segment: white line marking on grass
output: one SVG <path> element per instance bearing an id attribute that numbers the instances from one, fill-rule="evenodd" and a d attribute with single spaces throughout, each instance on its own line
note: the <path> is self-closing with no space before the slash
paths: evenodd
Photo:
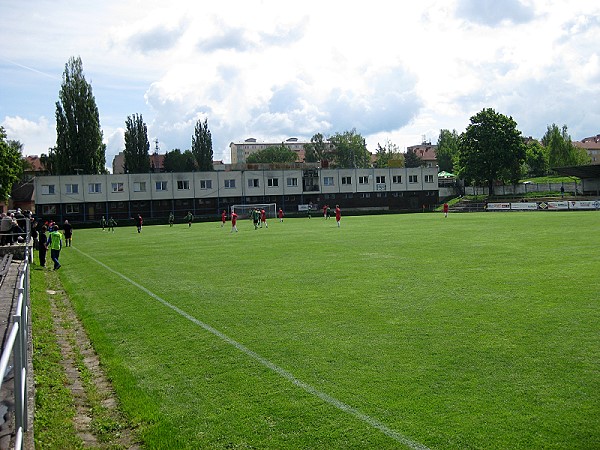
<path id="1" fill-rule="evenodd" d="M 291 373 L 273 363 L 250 349 L 209 325 L 199 320 L 155 294 L 148 289 L 98 260 L 75 247 L 71 247 L 80 253 L 98 264 L 141 290 L 165 306 L 171 309 L 185 318 L 233 346 L 248 356 L 270 369 L 301 389 L 317 397 L 340 410 L 352 415 L 372 427 L 379 430 L 389 437 L 402 444 L 412 449 L 425 450 L 430 450 L 425 446 L 412 440 L 387 426 L 378 420 L 361 412 L 355 408 L 329 395 L 298 379 Z"/>

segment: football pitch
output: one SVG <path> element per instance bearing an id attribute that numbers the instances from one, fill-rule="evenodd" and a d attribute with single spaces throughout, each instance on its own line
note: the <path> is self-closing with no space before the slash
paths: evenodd
<path id="1" fill-rule="evenodd" d="M 139 235 L 134 226 L 119 226 L 114 233 L 93 229 L 74 231 L 73 247 L 62 249 L 59 275 L 116 390 L 122 409 L 138 425 L 146 448 L 367 449 L 474 449 L 540 448 L 583 449 L 600 448 L 600 212 L 525 212 L 509 213 L 419 214 L 343 217 L 340 229 L 333 218 L 268 219 L 268 228 L 255 230 L 249 220 L 238 221 L 238 234 L 216 222 L 144 227 Z"/>

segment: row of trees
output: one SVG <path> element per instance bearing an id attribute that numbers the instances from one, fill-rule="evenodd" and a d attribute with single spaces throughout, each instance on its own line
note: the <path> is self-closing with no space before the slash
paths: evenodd
<path id="1" fill-rule="evenodd" d="M 212 139 L 207 119 L 203 121 L 197 120 L 191 142 L 193 148 L 182 153 L 178 148 L 166 153 L 164 163 L 164 169 L 169 172 L 204 171 L 213 171 L 213 160 Z M 150 144 L 148 139 L 147 126 L 144 122 L 142 115 L 136 114 L 128 117 L 126 122 L 124 160 L 124 168 L 126 173 L 144 173 L 150 170 L 149 150 Z"/>
<path id="2" fill-rule="evenodd" d="M 549 125 L 545 134 L 540 141 L 523 138 L 514 120 L 491 109 L 484 109 L 470 119 L 470 123 L 465 132 L 459 135 L 454 129 L 451 133 L 448 129 L 441 130 L 438 140 L 436 152 L 439 170 L 453 172 L 468 183 L 487 184 L 493 193 L 493 182 L 498 181 L 514 183 L 524 177 L 536 177 L 551 174 L 552 168 L 590 164 L 591 160 L 585 150 L 574 145 L 568 133 L 566 125 L 560 128 L 555 124 Z"/>
<path id="3" fill-rule="evenodd" d="M 57 135 L 56 146 L 50 149 L 48 154 L 41 155 L 41 159 L 48 171 L 55 175 L 77 174 L 97 174 L 106 173 L 106 145 L 102 142 L 103 134 L 100 125 L 99 114 L 92 88 L 85 78 L 81 58 L 71 57 L 65 66 L 58 102 L 56 102 L 56 129 Z M 189 154 L 174 150 L 167 160 L 171 170 L 200 170 L 205 171 L 213 169 L 212 161 L 213 155 L 211 135 L 206 118 L 203 122 L 197 121 L 192 139 L 192 149 Z M 126 123 L 124 156 L 125 162 L 125 170 L 130 173 L 148 172 L 150 168 L 149 152 L 150 146 L 148 139 L 147 127 L 139 113 L 127 117 Z"/>

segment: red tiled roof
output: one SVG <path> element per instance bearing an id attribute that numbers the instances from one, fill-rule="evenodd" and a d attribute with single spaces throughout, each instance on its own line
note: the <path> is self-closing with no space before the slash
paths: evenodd
<path id="1" fill-rule="evenodd" d="M 33 155 L 31 156 L 27 156 L 25 157 L 26 161 L 30 164 L 33 172 L 43 172 L 46 170 L 42 162 L 38 156 L 37 155 Z"/>
<path id="2" fill-rule="evenodd" d="M 407 147 L 407 151 L 416 153 L 423 161 L 436 161 L 437 159 L 436 154 L 436 150 L 437 146 L 429 144 L 423 144 L 419 145 L 411 146 Z"/>

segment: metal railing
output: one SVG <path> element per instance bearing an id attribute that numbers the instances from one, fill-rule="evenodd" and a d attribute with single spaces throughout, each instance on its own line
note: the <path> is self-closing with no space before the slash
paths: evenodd
<path id="1" fill-rule="evenodd" d="M 29 267 L 28 258 L 25 258 L 23 270 L 18 280 L 18 296 L 16 312 L 13 316 L 13 323 L 0 358 L 0 376 L 1 374 L 0 387 L 4 381 L 11 355 L 13 359 L 14 385 L 14 418 L 15 422 L 14 435 L 14 449 L 22 450 L 24 434 L 28 429 L 27 369 L 29 358 L 28 350 L 29 310 Z"/>

